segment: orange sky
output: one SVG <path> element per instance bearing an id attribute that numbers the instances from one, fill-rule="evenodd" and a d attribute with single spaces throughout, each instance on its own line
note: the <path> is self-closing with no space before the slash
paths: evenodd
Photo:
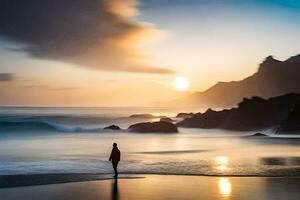
<path id="1" fill-rule="evenodd" d="M 29 28 L 25 30 L 16 28 L 19 34 L 0 32 L 0 63 L 0 105 L 61 106 L 151 106 L 177 98 L 192 92 L 205 90 L 219 81 L 229 81 L 242 79 L 254 73 L 262 60 L 269 55 L 273 55 L 280 60 L 299 53 L 300 18 L 299 7 L 291 7 L 274 5 L 271 1 L 267 1 L 263 4 L 251 1 L 247 4 L 219 4 L 211 3 L 203 4 L 199 3 L 171 4 L 155 4 L 156 1 L 114 0 L 96 0 L 95 13 L 90 13 L 82 10 L 85 0 L 78 7 L 61 9 L 61 13 L 68 13 L 83 24 L 68 25 L 73 23 L 67 15 L 64 19 L 68 24 L 57 22 L 46 27 L 47 32 L 31 33 L 36 37 L 32 38 L 25 37 Z M 184 76 L 189 80 L 190 84 L 188 91 L 181 92 L 174 89 L 173 80 L 179 76 Z M 56 17 L 55 12 L 53 15 L 40 17 L 45 22 L 52 22 L 50 17 Z M 12 18 L 10 24 L 20 28 L 19 21 Z M 1 79 L 1 74 L 12 74 L 10 80 Z M 34 38 L 40 38 L 46 40 L 42 42 Z M 35 7 L 44 9 L 42 4 Z M 100 16 L 104 16 L 106 20 L 101 20 Z M 81 17 L 89 14 L 89 18 Z M 29 26 L 34 25 L 29 21 Z M 36 10 L 30 10 L 33 14 Z M 34 27 L 39 25 L 37 21 Z M 57 12 L 61 15 L 59 8 Z"/>

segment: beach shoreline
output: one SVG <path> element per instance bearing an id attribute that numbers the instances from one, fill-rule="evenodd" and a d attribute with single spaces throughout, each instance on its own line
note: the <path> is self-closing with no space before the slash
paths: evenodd
<path id="1" fill-rule="evenodd" d="M 119 179 L 113 179 L 110 174 L 102 175 L 89 175 L 89 179 L 81 174 L 81 176 L 77 176 L 77 180 L 73 179 L 71 182 L 46 184 L 42 185 L 34 185 L 23 187 L 0 188 L 0 196 L 6 200 L 13 200 L 20 199 L 27 200 L 44 199 L 48 200 L 61 199 L 67 200 L 96 199 L 116 199 L 120 200 L 139 199 L 154 199 L 158 200 L 163 199 L 202 199 L 206 200 L 215 199 L 260 199 L 264 200 L 270 199 L 283 200 L 287 199 L 291 200 L 298 199 L 300 192 L 298 189 L 300 182 L 300 177 L 225 177 L 221 176 L 217 177 L 207 176 L 164 175 L 150 175 L 146 174 L 134 175 L 126 175 L 122 174 Z M 17 176 L 29 179 L 34 175 L 17 175 Z M 41 175 L 35 175 L 37 179 Z M 82 177 L 80 182 L 78 177 Z"/>
<path id="2" fill-rule="evenodd" d="M 0 175 L 0 188 L 8 188 L 21 187 L 34 186 L 47 185 L 58 184 L 71 183 L 82 182 L 97 181 L 114 180 L 113 175 L 108 173 L 81 173 L 57 174 L 51 173 L 53 174 L 29 174 L 7 175 Z M 224 178 L 286 178 L 299 179 L 300 181 L 300 176 L 295 176 L 291 175 L 287 176 L 279 175 L 221 175 L 215 174 L 217 175 L 197 174 L 174 174 L 170 173 L 166 174 L 162 173 L 120 173 L 119 179 L 135 179 L 144 178 L 148 176 L 167 176 L 182 177 L 180 176 L 189 177 L 201 177 Z"/>

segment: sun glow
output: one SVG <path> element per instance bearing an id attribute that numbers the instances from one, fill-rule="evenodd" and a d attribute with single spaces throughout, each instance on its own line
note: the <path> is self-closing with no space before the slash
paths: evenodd
<path id="1" fill-rule="evenodd" d="M 175 89 L 179 91 L 185 91 L 189 89 L 190 83 L 189 85 L 189 80 L 187 78 L 183 77 L 176 77 L 174 80 L 173 84 Z"/>
<path id="2" fill-rule="evenodd" d="M 228 157 L 224 156 L 219 156 L 215 158 L 216 168 L 220 171 L 224 171 L 228 169 L 229 160 Z"/>

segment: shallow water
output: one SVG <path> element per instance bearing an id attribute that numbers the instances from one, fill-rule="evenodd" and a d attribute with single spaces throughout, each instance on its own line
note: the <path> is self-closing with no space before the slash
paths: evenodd
<path id="1" fill-rule="evenodd" d="M 300 139 L 276 138 L 256 138 L 242 137 L 253 133 L 247 132 L 236 132 L 220 130 L 180 129 L 178 134 L 136 134 L 125 131 L 102 131 L 104 126 L 112 124 L 121 124 L 124 128 L 137 121 L 158 120 L 156 119 L 136 119 L 128 118 L 129 114 L 144 113 L 148 110 L 142 110 L 131 113 L 132 109 L 122 113 L 107 117 L 107 113 L 99 113 L 95 111 L 88 113 L 76 110 L 56 113 L 55 109 L 43 111 L 34 110 L 26 110 L 17 110 L 1 111 L 1 121 L 28 121 L 54 123 L 65 128 L 62 132 L 60 129 L 51 130 L 38 127 L 35 131 L 32 126 L 25 130 L 23 128 L 0 132 L 0 174 L 63 173 L 112 173 L 111 165 L 108 161 L 112 143 L 117 142 L 122 153 L 122 160 L 119 166 L 120 172 L 125 173 L 185 174 L 208 175 L 276 176 L 293 176 L 300 175 Z M 74 126 L 85 127 L 90 131 L 79 131 L 72 129 Z M 173 116 L 173 112 L 164 112 L 164 115 Z M 98 127 L 97 131 L 91 128 Z M 110 111 L 116 114 L 117 111 Z"/>
<path id="2" fill-rule="evenodd" d="M 189 199 L 192 200 L 196 199 L 211 200 L 232 200 L 236 199 L 251 200 L 255 199 L 264 200 L 298 200 L 300 193 L 299 188 L 300 178 L 283 178 L 239 177 L 207 177 L 185 176 L 172 176 L 150 175 L 139 175 L 140 177 L 127 179 L 96 181 L 50 185 L 3 189 L 0 189 L 0 196 L 6 200 L 15 200 L 19 199 L 28 200 L 37 200 L 41 199 L 50 200 L 62 199 L 67 200 L 93 199 L 130 200 L 136 199 L 151 200 L 164 200 L 168 199 L 185 200 Z"/>

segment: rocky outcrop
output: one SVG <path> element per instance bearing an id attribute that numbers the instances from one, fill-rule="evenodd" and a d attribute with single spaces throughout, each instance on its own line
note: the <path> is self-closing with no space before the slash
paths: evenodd
<path id="1" fill-rule="evenodd" d="M 173 124 L 168 122 L 159 121 L 161 122 L 151 122 L 139 123 L 132 125 L 128 128 L 131 132 L 142 133 L 177 133 L 178 131 L 177 127 Z"/>
<path id="2" fill-rule="evenodd" d="M 128 117 L 131 118 L 142 118 L 146 119 L 159 118 L 166 117 L 164 116 L 155 116 L 151 114 L 134 114 Z"/>
<path id="3" fill-rule="evenodd" d="M 287 117 L 280 126 L 278 130 L 277 129 L 277 133 L 282 134 L 300 134 L 300 101 L 299 101 L 292 110 Z"/>
<path id="4" fill-rule="evenodd" d="M 246 98 L 241 102 L 236 106 L 238 107 L 227 110 L 216 111 L 209 109 L 203 114 L 199 113 L 190 118 L 186 118 L 178 123 L 177 122 L 177 126 L 195 128 L 217 128 L 233 130 L 248 131 L 259 130 L 268 128 L 280 125 L 287 117 L 292 109 L 295 105 L 300 99 L 300 94 L 289 94 L 281 96 L 272 98 L 267 100 L 259 97 L 253 97 L 250 99 Z"/>
<path id="5" fill-rule="evenodd" d="M 170 118 L 166 117 L 160 118 L 160 121 L 163 122 L 167 122 L 171 123 L 175 121 L 174 120 Z"/>
<path id="6" fill-rule="evenodd" d="M 275 60 L 272 56 L 267 57 L 259 66 L 258 71 L 254 74 L 240 81 L 220 82 L 203 92 L 196 92 L 194 93 L 168 103 L 168 105 L 181 106 L 189 105 L 190 106 L 200 106 L 203 108 L 213 107 L 211 108 L 229 108 L 235 105 L 245 97 L 250 98 L 253 96 L 257 96 L 267 98 L 282 95 L 289 93 L 300 93 L 300 80 L 299 76 L 300 72 L 300 54 L 283 61 Z"/>
<path id="7" fill-rule="evenodd" d="M 255 133 L 255 134 L 248 136 L 251 137 L 267 137 L 268 135 L 261 133 Z"/>
<path id="8" fill-rule="evenodd" d="M 189 118 L 194 116 L 196 114 L 192 113 L 178 113 L 176 116 L 176 118 Z"/>
<path id="9" fill-rule="evenodd" d="M 121 128 L 119 126 L 115 125 L 111 125 L 106 127 L 105 126 L 104 130 L 120 130 Z"/>

